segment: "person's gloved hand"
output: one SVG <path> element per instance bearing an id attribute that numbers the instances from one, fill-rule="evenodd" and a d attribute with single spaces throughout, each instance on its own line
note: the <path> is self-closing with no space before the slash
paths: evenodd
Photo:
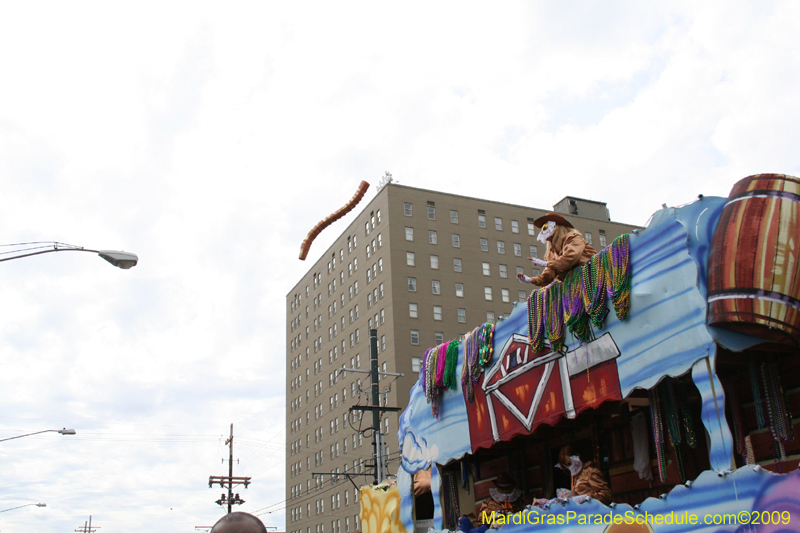
<path id="1" fill-rule="evenodd" d="M 532 279 L 532 278 L 522 273 L 518 273 L 517 276 L 518 281 L 522 283 L 531 283 Z"/>
<path id="2" fill-rule="evenodd" d="M 547 261 L 538 258 L 530 257 L 527 259 L 535 265 L 542 267 L 547 267 Z"/>

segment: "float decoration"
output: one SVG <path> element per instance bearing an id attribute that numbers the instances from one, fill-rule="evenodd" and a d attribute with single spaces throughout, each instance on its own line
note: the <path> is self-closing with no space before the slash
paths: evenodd
<path id="1" fill-rule="evenodd" d="M 299 259 L 305 260 L 311 245 L 320 232 L 342 217 L 350 211 L 361 201 L 369 186 L 369 182 L 362 181 L 353 197 L 342 207 L 315 225 L 301 244 Z"/>

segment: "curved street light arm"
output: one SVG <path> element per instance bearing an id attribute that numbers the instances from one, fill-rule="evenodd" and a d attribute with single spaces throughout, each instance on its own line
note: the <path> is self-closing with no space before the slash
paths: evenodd
<path id="1" fill-rule="evenodd" d="M 76 431 L 73 429 L 69 429 L 65 428 L 61 430 L 45 430 L 27 434 L 17 436 L 3 439 L 0 439 L 0 442 L 17 439 L 20 438 L 39 434 L 49 432 L 55 432 L 59 433 L 63 435 L 75 435 Z"/>
<path id="2" fill-rule="evenodd" d="M 138 263 L 138 256 L 133 253 L 121 251 L 88 249 L 81 247 L 63 244 L 54 242 L 52 248 L 30 252 L 3 258 L 0 258 L 1 262 L 55 252 L 70 251 L 88 252 L 95 253 L 116 267 L 123 269 L 130 269 Z"/>
<path id="3" fill-rule="evenodd" d="M 17 509 L 24 507 L 30 506 L 45 507 L 47 506 L 46 503 L 30 503 L 28 504 L 27 504 L 11 508 L 3 510 L 0 510 L 0 512 L 4 512 Z"/>

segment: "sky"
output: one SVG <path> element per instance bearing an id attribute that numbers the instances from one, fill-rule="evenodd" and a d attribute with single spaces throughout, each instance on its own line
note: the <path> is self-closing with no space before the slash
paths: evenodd
<path id="1" fill-rule="evenodd" d="M 193 532 L 223 515 L 207 477 L 227 474 L 225 438 L 234 423 L 234 474 L 254 478 L 240 510 L 259 513 L 266 524 L 284 532 L 284 409 L 286 294 L 354 218 L 358 209 L 319 235 L 305 263 L 298 260 L 300 243 L 314 224 L 347 202 L 363 179 L 371 183 L 365 203 L 387 170 L 401 184 L 546 209 L 567 194 L 607 202 L 613 220 L 642 226 L 660 206 L 690 203 L 698 194 L 726 196 L 737 180 L 763 171 L 799 175 L 800 3 L 789 1 L 576 1 L 521 2 L 4 2 L 0 15 L 0 244 L 58 241 L 94 249 L 121 249 L 139 254 L 139 266 L 120 271 L 90 253 L 60 252 L 0 264 L 0 439 L 50 429 L 75 428 L 76 436 L 46 433 L 0 443 L 0 510 L 43 502 L 0 514 L 2 532 L 72 532 L 90 518 L 103 533 L 145 531 Z"/>

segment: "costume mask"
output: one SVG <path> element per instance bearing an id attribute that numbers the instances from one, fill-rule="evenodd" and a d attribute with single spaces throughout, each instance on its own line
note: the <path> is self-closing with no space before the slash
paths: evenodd
<path id="1" fill-rule="evenodd" d="M 547 240 L 551 237 L 556 227 L 555 222 L 549 221 L 544 223 L 537 238 L 537 240 L 546 245 Z"/>
<path id="2" fill-rule="evenodd" d="M 568 465 L 555 464 L 556 467 L 562 469 L 566 466 L 572 476 L 578 475 L 581 471 L 583 467 L 583 464 L 579 456 L 575 455 L 571 455 Z"/>

